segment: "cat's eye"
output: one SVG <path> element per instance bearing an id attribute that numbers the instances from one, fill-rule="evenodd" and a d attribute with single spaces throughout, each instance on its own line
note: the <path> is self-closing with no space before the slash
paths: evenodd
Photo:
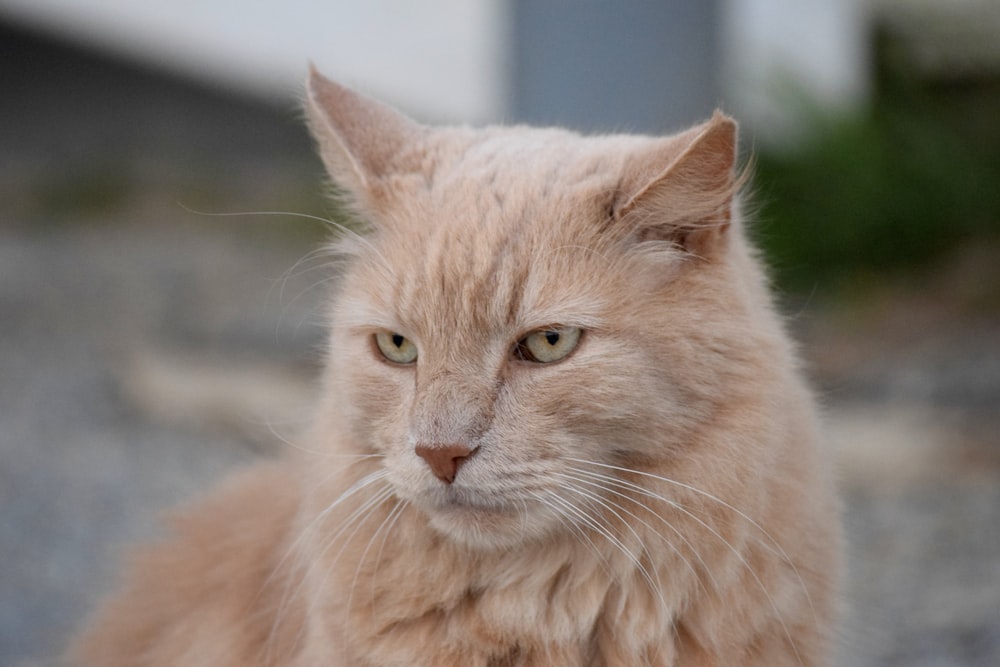
<path id="1" fill-rule="evenodd" d="M 551 363 L 566 358 L 577 346 L 581 336 L 581 331 L 578 327 L 564 326 L 551 326 L 531 332 L 519 341 L 516 346 L 515 352 L 520 359 L 539 363 Z"/>
<path id="2" fill-rule="evenodd" d="M 407 338 L 400 334 L 393 332 L 385 331 L 375 332 L 374 339 L 377 347 L 381 354 L 388 360 L 397 364 L 411 364 L 417 360 L 417 348 L 415 344 Z"/>

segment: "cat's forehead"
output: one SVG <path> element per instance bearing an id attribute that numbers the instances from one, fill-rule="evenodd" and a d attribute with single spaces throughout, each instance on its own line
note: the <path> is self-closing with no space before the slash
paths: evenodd
<path id="1" fill-rule="evenodd" d="M 602 197 L 612 194 L 617 180 L 617 153 L 563 131 L 513 128 L 443 135 L 435 150 L 428 150 L 425 173 L 400 179 L 389 219 L 373 238 L 389 265 L 393 279 L 381 281 L 371 289 L 381 307 L 423 329 L 442 322 L 459 323 L 474 329 L 544 325 L 572 317 L 598 319 L 606 298 L 593 276 L 609 262 L 599 247 Z"/>
<path id="2" fill-rule="evenodd" d="M 426 168 L 426 213 L 435 219 L 413 221 L 449 236 L 470 236 L 469 241 L 504 246 L 519 245 L 522 250 L 530 250 L 530 242 L 545 244 L 570 239 L 582 241 L 597 218 L 601 217 L 603 204 L 615 194 L 622 160 L 620 147 L 607 139 L 581 137 L 565 130 L 516 127 L 512 128 L 493 128 L 465 133 L 441 133 L 437 152 Z"/>
<path id="3" fill-rule="evenodd" d="M 432 193 L 439 196 L 441 202 L 465 192 L 489 192 L 507 204 L 517 204 L 527 207 L 541 207 L 556 198 L 561 205 L 586 204 L 583 198 L 595 192 L 611 191 L 617 182 L 624 157 L 643 139 L 636 137 L 583 137 L 567 130 L 517 126 L 487 128 L 479 130 L 445 130 L 433 133 L 428 139 L 427 153 L 433 158 L 424 163 Z"/>
<path id="4" fill-rule="evenodd" d="M 585 240 L 595 219 L 602 216 L 619 183 L 621 168 L 631 145 L 642 140 L 636 137 L 583 137 L 561 129 L 514 127 L 473 130 L 461 128 L 434 132 L 413 149 L 421 154 L 418 171 L 396 175 L 389 193 L 387 215 L 391 232 L 402 232 L 413 242 L 439 240 L 479 247 L 481 252 L 498 251 L 517 245 L 523 253 L 533 246 Z"/>

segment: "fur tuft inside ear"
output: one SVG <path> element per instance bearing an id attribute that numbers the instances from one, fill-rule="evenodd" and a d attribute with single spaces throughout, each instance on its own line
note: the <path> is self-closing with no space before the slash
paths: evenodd
<path id="1" fill-rule="evenodd" d="M 741 182 L 735 175 L 737 125 L 733 119 L 717 110 L 710 120 L 683 133 L 655 141 L 649 150 L 639 155 L 626 167 L 618 197 L 623 204 L 614 208 L 614 216 L 626 224 L 633 225 L 638 238 L 668 240 L 694 255 L 708 257 L 721 245 L 730 222 L 733 201 Z"/>
<path id="2" fill-rule="evenodd" d="M 379 180 L 400 167 L 400 157 L 406 147 L 424 132 L 425 128 L 389 107 L 325 78 L 312 64 L 307 82 L 305 103 L 309 127 L 318 144 L 320 155 L 332 179 L 364 203 L 371 204 L 376 195 L 376 185 Z"/>

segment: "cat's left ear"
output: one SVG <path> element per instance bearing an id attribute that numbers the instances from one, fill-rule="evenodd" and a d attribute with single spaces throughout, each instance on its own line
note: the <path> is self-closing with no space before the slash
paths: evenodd
<path id="1" fill-rule="evenodd" d="M 380 184 L 386 176 L 401 170 L 411 169 L 413 165 L 405 165 L 407 150 L 427 129 L 386 105 L 369 98 L 327 79 L 311 66 L 306 88 L 306 109 L 310 129 L 319 147 L 320 155 L 332 179 L 352 194 L 364 206 L 377 208 L 380 197 Z"/>
<path id="2" fill-rule="evenodd" d="M 710 120 L 683 133 L 653 141 L 648 150 L 638 155 L 627 165 L 612 213 L 620 222 L 632 226 L 640 239 L 656 239 L 670 241 L 691 254 L 708 258 L 724 244 L 731 221 L 733 203 L 741 182 L 734 170 L 737 153 L 735 120 L 717 110 Z"/>

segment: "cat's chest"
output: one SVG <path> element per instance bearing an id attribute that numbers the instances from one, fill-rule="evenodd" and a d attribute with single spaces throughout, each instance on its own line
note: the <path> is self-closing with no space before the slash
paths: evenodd
<path id="1" fill-rule="evenodd" d="M 376 665 L 459 665 L 471 667 L 589 665 L 602 650 L 628 654 L 630 649 L 616 645 L 615 637 L 634 638 L 645 633 L 620 612 L 623 607 L 642 608 L 645 604 L 609 576 L 608 565 L 591 552 L 577 553 L 556 548 L 470 562 L 451 559 L 453 554 L 400 553 L 379 565 L 357 567 L 351 578 L 350 608 L 340 610 L 347 622 L 341 636 L 348 637 L 357 653 L 371 657 Z"/>
<path id="2" fill-rule="evenodd" d="M 678 587 L 671 593 L 650 583 L 668 584 L 687 568 L 669 559 L 672 550 L 642 549 L 640 558 L 611 542 L 574 534 L 487 551 L 466 548 L 438 535 L 420 509 L 388 503 L 373 506 L 360 502 L 358 507 L 346 503 L 323 515 L 324 522 L 304 524 L 312 528 L 302 544 L 302 558 L 308 563 L 306 584 L 311 608 L 323 612 L 311 625 L 311 634 L 333 654 L 349 654 L 348 665 L 381 665 L 490 667 L 494 665 L 548 665 L 658 664 L 642 657 L 646 648 L 668 638 L 683 596 Z M 361 515 L 372 530 L 344 530 Z M 593 659 L 602 654 L 632 656 L 624 661 Z M 640 528 L 632 530 L 636 539 L 645 538 Z"/>

